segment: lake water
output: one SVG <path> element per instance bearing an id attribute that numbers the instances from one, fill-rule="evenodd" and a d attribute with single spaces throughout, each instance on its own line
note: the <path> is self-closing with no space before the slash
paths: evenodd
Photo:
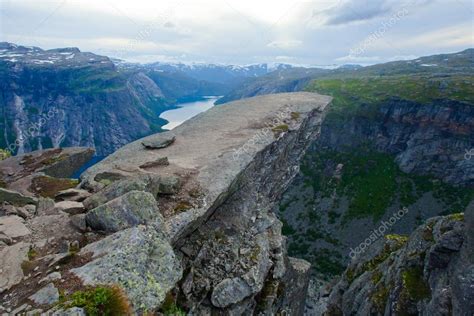
<path id="1" fill-rule="evenodd" d="M 208 96 L 203 100 L 178 104 L 176 105 L 180 108 L 167 111 L 161 113 L 160 118 L 165 119 L 170 122 L 161 128 L 165 129 L 170 130 L 181 124 L 185 121 L 204 111 L 205 111 L 213 107 L 215 102 L 221 97 L 213 96 Z"/>

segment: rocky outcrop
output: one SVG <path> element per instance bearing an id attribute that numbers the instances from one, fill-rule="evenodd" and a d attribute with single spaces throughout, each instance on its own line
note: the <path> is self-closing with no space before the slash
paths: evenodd
<path id="1" fill-rule="evenodd" d="M 473 302 L 474 244 L 474 203 L 471 204 L 466 213 L 432 218 L 418 228 L 408 237 L 396 235 L 388 235 L 365 254 L 353 260 L 338 283 L 333 286 L 330 292 L 325 315 L 348 315 L 353 314 L 368 315 L 396 315 L 400 314 L 437 315 L 470 315 L 474 307 Z"/>
<path id="2" fill-rule="evenodd" d="M 0 162 L 0 181 L 6 189 L 17 191 L 27 196 L 32 197 L 40 190 L 50 191 L 55 189 L 62 190 L 58 187 L 58 181 L 48 181 L 48 179 L 57 178 L 67 178 L 72 176 L 76 170 L 77 170 L 90 160 L 94 154 L 94 150 L 90 148 L 76 147 L 60 148 L 42 150 L 27 154 L 15 156 L 11 157 Z M 23 203 L 33 203 L 29 200 L 22 199 Z M 48 184 L 53 187 L 47 188 Z M 45 181 L 37 181 L 41 179 Z"/>
<path id="3" fill-rule="evenodd" d="M 270 210 L 297 171 L 298 162 L 312 139 L 316 138 L 330 98 L 312 93 L 298 93 L 265 96 L 216 107 L 188 121 L 168 134 L 154 135 L 127 145 L 83 173 L 80 188 L 57 190 L 51 198 L 39 198 L 36 210 L 23 222 L 18 216 L 18 224 L 24 224 L 31 234 L 13 238 L 12 242 L 24 241 L 26 247 L 14 263 L 17 279 L 5 281 L 4 306 L 12 311 L 19 308 L 23 311 L 47 311 L 49 307 L 36 302 L 36 297 L 42 302 L 56 299 L 54 287 L 45 285 L 53 282 L 68 308 L 73 293 L 101 286 L 120 286 L 137 314 L 160 311 L 165 314 L 178 310 L 194 314 L 218 313 L 231 315 L 291 313 L 297 315 L 302 313 L 309 275 L 309 263 L 288 257 L 285 240 L 281 233 L 282 224 Z M 164 139 L 174 139 L 168 146 L 151 150 L 144 147 L 143 142 L 157 143 Z M 154 164 L 165 156 L 167 163 Z M 11 252 L 13 246 L 6 246 L 3 251 Z M 48 312 L 60 312 L 58 306 Z"/>
<path id="4" fill-rule="evenodd" d="M 136 311 L 157 309 L 170 293 L 180 307 L 195 314 L 214 312 L 229 314 L 247 314 L 253 312 L 275 313 L 281 311 L 301 314 L 308 280 L 309 265 L 303 261 L 288 258 L 280 223 L 270 210 L 273 204 L 297 171 L 295 167 L 311 140 L 317 135 L 329 98 L 309 93 L 299 93 L 261 97 L 213 108 L 173 130 L 174 143 L 156 150 L 145 149 L 141 144 L 167 138 L 166 134 L 154 136 L 129 144 L 85 172 L 82 177 L 82 186 L 97 192 L 83 202 L 88 208 L 95 207 L 85 216 L 91 229 L 105 229 L 93 224 L 106 218 L 123 223 L 108 231 L 119 231 L 82 249 L 82 256 L 92 253 L 92 262 L 71 271 L 86 284 L 119 284 L 124 288 Z M 156 198 L 160 213 L 164 216 L 163 225 L 150 221 L 127 221 L 132 215 L 144 210 L 142 206 L 114 202 L 136 192 L 132 190 L 139 190 L 152 199 Z M 141 169 L 137 167 L 165 156 L 170 164 Z M 110 184 L 99 181 L 97 175 L 106 174 L 121 174 Z M 97 210 L 121 208 L 120 212 L 108 212 L 106 217 Z M 127 282 L 123 275 L 130 275 L 134 282 Z M 159 214 L 152 219 L 159 219 Z"/>

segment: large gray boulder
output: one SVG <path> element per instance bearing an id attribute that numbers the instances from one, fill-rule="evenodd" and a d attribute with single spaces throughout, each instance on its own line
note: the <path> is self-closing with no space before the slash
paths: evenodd
<path id="1" fill-rule="evenodd" d="M 30 246 L 30 244 L 22 242 L 17 243 L 17 244 L 3 248 L 0 252 L 0 293 L 11 288 L 13 286 L 21 282 L 24 276 L 23 271 L 21 265 L 24 261 L 28 260 L 28 253 Z"/>
<path id="2" fill-rule="evenodd" d="M 182 274 L 181 264 L 169 243 L 167 238 L 163 232 L 164 226 L 156 225 L 155 227 L 147 226 L 138 226 L 115 233 L 101 240 L 88 245 L 81 250 L 80 254 L 92 253 L 92 261 L 81 267 L 70 271 L 80 278 L 85 285 L 116 284 L 123 288 L 136 312 L 150 311 L 159 307 L 164 300 L 167 294 L 181 278 Z"/>
<path id="3" fill-rule="evenodd" d="M 163 176 L 152 174 L 143 174 L 141 175 L 114 182 L 95 194 L 86 199 L 83 203 L 86 208 L 89 209 L 95 208 L 129 192 L 135 190 L 148 192 L 152 194 L 156 197 L 160 194 L 174 194 L 178 192 L 181 186 L 181 183 L 178 177 L 174 176 Z"/>
<path id="4" fill-rule="evenodd" d="M 166 132 L 164 133 L 160 133 L 155 137 L 152 139 L 142 140 L 142 145 L 147 149 L 159 149 L 167 147 L 172 144 L 175 140 L 175 138 L 176 138 L 174 134 L 170 132 Z"/>
<path id="5" fill-rule="evenodd" d="M 93 229 L 106 232 L 114 232 L 142 224 L 148 224 L 154 222 L 164 222 L 156 204 L 156 201 L 152 194 L 141 191 L 132 191 L 92 210 L 87 213 L 86 218 L 87 225 Z"/>

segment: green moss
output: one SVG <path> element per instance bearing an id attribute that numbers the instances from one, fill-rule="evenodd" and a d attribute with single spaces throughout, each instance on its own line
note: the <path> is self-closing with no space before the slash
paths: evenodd
<path id="1" fill-rule="evenodd" d="M 407 236 L 395 234 L 388 234 L 384 236 L 387 240 L 392 240 L 398 243 L 400 247 L 407 243 L 409 237 Z"/>
<path id="2" fill-rule="evenodd" d="M 124 315 L 130 315 L 132 311 L 130 304 L 123 290 L 117 286 L 96 286 L 80 291 L 74 292 L 70 297 L 65 298 L 65 302 L 61 303 L 62 307 L 66 308 L 77 307 L 84 308 L 87 315 L 94 316 L 105 315 L 103 316 Z"/>
<path id="3" fill-rule="evenodd" d="M 105 185 L 103 186 L 107 186 L 113 183 L 114 182 L 108 179 L 102 179 L 98 181 L 99 183 Z"/>
<path id="4" fill-rule="evenodd" d="M 464 221 L 464 213 L 454 213 L 456 214 L 452 214 L 448 216 L 449 219 L 455 221 Z"/>
<path id="5" fill-rule="evenodd" d="M 375 270 L 372 275 L 371 279 L 374 285 L 378 284 L 380 281 L 383 275 L 382 274 L 379 270 Z"/>
<path id="6" fill-rule="evenodd" d="M 35 259 L 36 258 L 38 254 L 36 250 L 32 247 L 30 247 L 27 254 L 28 255 L 28 259 L 31 261 Z"/>
<path id="7" fill-rule="evenodd" d="M 272 132 L 273 131 L 275 135 L 278 135 L 284 132 L 287 132 L 289 130 L 289 126 L 286 124 L 280 124 L 282 125 L 278 125 L 272 128 Z"/>
<path id="8" fill-rule="evenodd" d="M 296 120 L 300 118 L 300 113 L 298 112 L 292 112 L 290 113 L 291 119 Z"/>
<path id="9" fill-rule="evenodd" d="M 422 268 L 418 267 L 414 267 L 406 270 L 402 272 L 402 281 L 404 289 L 412 300 L 417 302 L 424 299 L 428 298 L 432 295 L 428 284 L 423 278 L 423 273 Z"/>

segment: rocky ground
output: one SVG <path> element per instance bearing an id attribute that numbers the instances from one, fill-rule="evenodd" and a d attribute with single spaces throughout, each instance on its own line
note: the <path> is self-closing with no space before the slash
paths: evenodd
<path id="1" fill-rule="evenodd" d="M 125 312 L 143 314 L 149 312 L 169 314 L 247 314 L 302 313 L 308 284 L 309 263 L 288 257 L 280 223 L 270 210 L 297 171 L 298 162 L 312 139 L 317 137 L 326 106 L 331 98 L 309 93 L 298 93 L 259 97 L 214 108 L 187 122 L 171 132 L 157 134 L 127 145 L 83 174 L 80 184 L 66 178 L 73 171 L 59 168 L 75 167 L 73 155 L 65 155 L 63 150 L 52 150 L 21 157 L 14 157 L 1 162 L 4 188 L 0 190 L 2 202 L 0 291 L 2 296 L 1 311 L 8 314 L 45 312 L 72 315 L 91 312 L 95 307 L 91 302 L 97 293 L 113 293 L 101 308 L 112 301 Z"/>

